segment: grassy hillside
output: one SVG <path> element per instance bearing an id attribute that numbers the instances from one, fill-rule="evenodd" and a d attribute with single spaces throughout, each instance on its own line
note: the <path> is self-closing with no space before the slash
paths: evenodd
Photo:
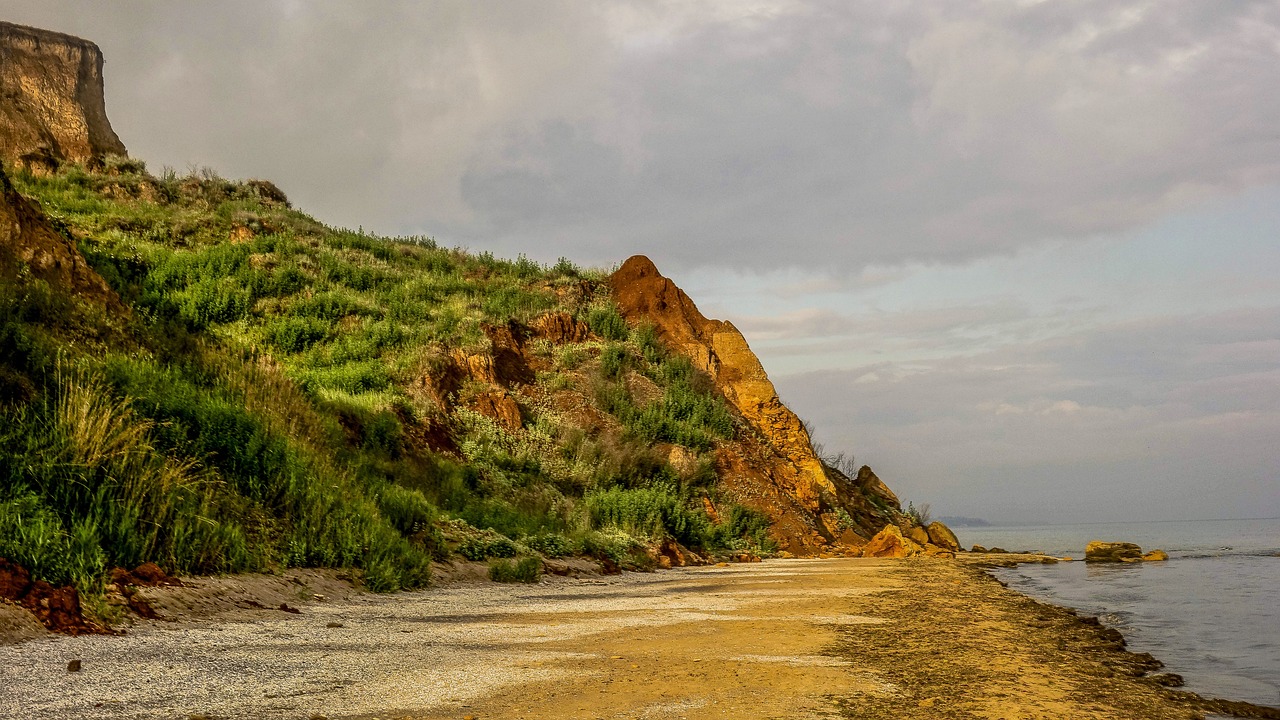
<path id="1" fill-rule="evenodd" d="M 116 160 L 95 173 L 70 164 L 51 176 L 10 175 L 15 189 L 39 202 L 57 230 L 71 240 L 119 296 L 125 309 L 70 294 L 19 269 L 0 283 L 0 401 L 6 421 L 0 429 L 0 553 L 54 584 L 73 583 L 87 596 L 100 594 L 108 569 L 153 560 L 171 572 L 208 573 L 304 566 L 357 567 L 375 591 L 417 587 L 428 581 L 430 560 L 456 552 L 474 558 L 588 553 L 621 564 L 647 562 L 643 549 L 669 537 L 705 550 L 768 549 L 764 518 L 721 497 L 708 450 L 742 428 L 705 376 L 658 344 L 650 328 L 629 328 L 612 305 L 599 272 L 438 247 L 429 237 L 385 238 L 326 226 L 298 211 L 269 182 L 229 182 L 209 172 L 153 177 L 136 161 Z"/>

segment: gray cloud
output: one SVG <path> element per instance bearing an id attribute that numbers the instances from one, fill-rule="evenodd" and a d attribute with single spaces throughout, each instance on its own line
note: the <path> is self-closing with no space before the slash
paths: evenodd
<path id="1" fill-rule="evenodd" d="M 44 0 L 14 6 L 10 18 L 89 36 L 106 50 L 110 113 L 125 141 L 144 159 L 177 165 L 208 164 L 229 174 L 271 176 L 325 221 L 395 232 L 432 232 L 443 240 L 551 259 L 560 254 L 604 264 L 644 251 L 670 266 L 821 267 L 964 260 L 1044 240 L 1124 230 L 1210 197 L 1280 180 L 1280 96 L 1270 90 L 1280 49 L 1280 7 L 1264 2 L 951 3 L 914 5 L 783 2 L 701 7 L 655 3 L 376 3 L 233 2 L 201 5 L 134 2 L 89 5 Z"/>
<path id="2" fill-rule="evenodd" d="M 1004 347 L 975 357 L 954 356 L 931 362 L 883 363 L 844 371 L 830 370 L 774 379 L 788 404 L 819 427 L 819 437 L 830 447 L 848 448 L 877 467 L 903 495 L 927 500 L 958 514 L 984 514 L 1005 520 L 1140 519 L 1277 515 L 1280 511 L 1274 442 L 1280 429 L 1280 306 L 1204 317 L 1137 321 L 1090 332 Z"/>

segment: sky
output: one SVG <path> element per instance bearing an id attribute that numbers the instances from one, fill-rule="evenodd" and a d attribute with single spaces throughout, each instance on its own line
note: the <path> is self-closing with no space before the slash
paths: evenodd
<path id="1" fill-rule="evenodd" d="M 646 254 L 712 317 L 730 320 L 745 334 L 788 404 L 815 427 L 818 442 L 870 464 L 902 498 L 946 514 L 1017 523 L 1280 517 L 1280 3 L 1179 0 L 824 2 L 339 2 L 268 0 L 191 3 L 0 0 L 0 18 L 91 38 L 104 50 L 108 115 L 130 152 L 154 169 L 211 167 L 225 176 L 271 178 L 300 206 L 327 223 L 389 234 L 426 234 L 445 245 L 607 268 L 634 254 Z"/>

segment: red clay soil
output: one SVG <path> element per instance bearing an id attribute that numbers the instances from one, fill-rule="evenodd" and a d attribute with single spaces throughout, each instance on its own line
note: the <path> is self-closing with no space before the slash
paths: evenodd
<path id="1" fill-rule="evenodd" d="M 83 616 L 77 591 L 71 586 L 55 587 L 42 580 L 32 580 L 28 570 L 0 557 L 0 598 L 6 599 L 30 611 L 40 623 L 53 632 L 71 635 L 102 632 L 102 629 L 88 623 Z"/>

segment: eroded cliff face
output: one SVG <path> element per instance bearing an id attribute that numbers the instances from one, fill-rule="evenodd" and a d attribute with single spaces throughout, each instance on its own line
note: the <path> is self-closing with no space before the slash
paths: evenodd
<path id="1" fill-rule="evenodd" d="M 0 167 L 0 279 L 22 282 L 32 278 L 42 280 L 57 292 L 64 292 L 117 311 L 122 310 L 118 297 L 105 281 L 88 263 L 75 245 L 54 229 L 38 205 L 15 191 Z"/>
<path id="2" fill-rule="evenodd" d="M 856 547 L 898 511 L 898 500 L 866 466 L 853 479 L 823 465 L 812 449 L 811 439 L 801 420 L 780 401 L 775 388 L 741 333 L 731 323 L 705 318 L 690 298 L 642 255 L 627 260 L 609 279 L 614 300 L 627 321 L 652 324 L 664 344 L 684 355 L 712 378 L 726 399 L 756 431 L 717 449 L 717 470 L 721 480 L 744 501 L 771 515 L 777 537 L 789 551 L 808 554 L 841 545 Z M 852 528 L 836 514 L 841 509 L 854 521 Z"/>
<path id="3" fill-rule="evenodd" d="M 103 57 L 98 47 L 91 42 L 64 34 L 0 22 L 0 157 L 6 164 L 36 172 L 48 171 L 63 162 L 91 163 L 109 155 L 124 155 L 127 151 L 112 128 L 106 114 L 103 86 Z"/>

